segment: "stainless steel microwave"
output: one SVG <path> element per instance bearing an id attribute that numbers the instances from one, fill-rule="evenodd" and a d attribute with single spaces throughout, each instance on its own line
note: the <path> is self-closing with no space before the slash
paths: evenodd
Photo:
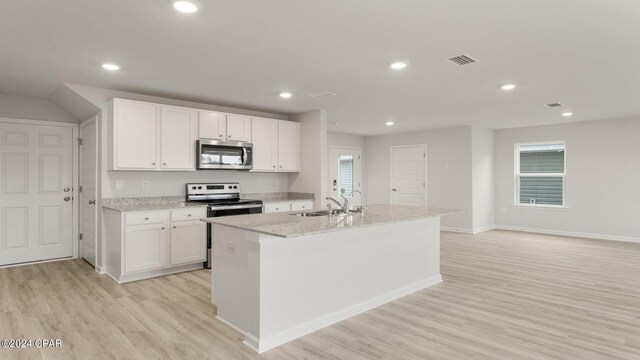
<path id="1" fill-rule="evenodd" d="M 245 142 L 237 142 L 203 139 L 197 140 L 197 169 L 221 169 L 244 170 L 248 170 L 252 169 L 252 144 Z"/>

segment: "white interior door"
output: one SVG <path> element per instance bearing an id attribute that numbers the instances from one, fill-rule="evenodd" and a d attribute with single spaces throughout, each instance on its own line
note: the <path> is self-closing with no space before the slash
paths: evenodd
<path id="1" fill-rule="evenodd" d="M 361 205 L 361 195 L 351 193 L 355 190 L 361 190 L 361 149 L 332 146 L 330 158 L 330 182 L 331 196 L 341 201 L 341 194 L 345 196 L 352 205 Z"/>
<path id="2" fill-rule="evenodd" d="M 24 124 L 0 123 L 0 265 L 4 265 L 60 258 L 73 256 L 73 129 L 68 127 L 46 126 Z"/>
<path id="3" fill-rule="evenodd" d="M 390 203 L 399 205 L 426 206 L 426 165 L 427 153 L 426 145 L 416 145 L 412 146 L 397 146 L 391 147 L 391 180 Z"/>
<path id="4" fill-rule="evenodd" d="M 97 213 L 96 201 L 97 195 L 97 166 L 96 162 L 97 156 L 97 143 L 96 120 L 95 118 L 80 124 L 80 136 L 82 140 L 82 144 L 80 147 L 80 185 L 82 190 L 79 195 L 80 197 L 80 231 L 81 235 L 80 246 L 80 256 L 91 264 L 95 266 L 96 254 Z"/>

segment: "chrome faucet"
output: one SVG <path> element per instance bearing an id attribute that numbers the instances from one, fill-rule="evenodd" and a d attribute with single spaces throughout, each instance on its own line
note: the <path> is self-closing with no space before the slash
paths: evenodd
<path id="1" fill-rule="evenodd" d="M 338 205 L 338 206 L 342 211 L 346 211 L 344 206 L 338 201 L 335 199 L 331 197 L 326 197 L 326 200 L 332 201 L 333 202 Z M 330 204 L 329 205 L 330 207 Z"/>
<path id="2" fill-rule="evenodd" d="M 353 197 L 354 193 L 358 193 L 360 196 L 360 209 L 364 209 L 364 196 L 362 192 L 358 190 L 354 190 L 348 195 L 351 197 Z"/>

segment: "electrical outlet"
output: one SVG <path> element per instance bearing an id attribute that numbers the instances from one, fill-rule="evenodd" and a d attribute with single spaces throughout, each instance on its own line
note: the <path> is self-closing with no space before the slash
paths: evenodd
<path id="1" fill-rule="evenodd" d="M 274 185 L 277 186 L 279 186 L 279 179 L 275 179 L 274 181 Z"/>
<path id="2" fill-rule="evenodd" d="M 150 181 L 146 180 L 142 182 L 142 186 L 144 190 L 146 190 L 150 189 Z"/>
<path id="3" fill-rule="evenodd" d="M 120 180 L 118 180 L 115 182 L 115 186 L 116 190 L 123 190 L 124 188 L 124 181 Z"/>

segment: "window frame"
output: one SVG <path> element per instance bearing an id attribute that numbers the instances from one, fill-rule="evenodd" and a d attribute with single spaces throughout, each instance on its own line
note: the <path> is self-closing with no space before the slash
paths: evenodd
<path id="1" fill-rule="evenodd" d="M 514 143 L 514 196 L 513 207 L 559 209 L 568 209 L 567 200 L 567 142 L 563 140 L 557 141 L 532 142 Z M 564 144 L 564 173 L 520 173 L 520 146 L 541 145 L 553 145 L 556 144 Z M 529 177 L 562 177 L 562 205 L 538 204 L 524 204 L 520 203 L 520 179 L 522 176 Z"/>

